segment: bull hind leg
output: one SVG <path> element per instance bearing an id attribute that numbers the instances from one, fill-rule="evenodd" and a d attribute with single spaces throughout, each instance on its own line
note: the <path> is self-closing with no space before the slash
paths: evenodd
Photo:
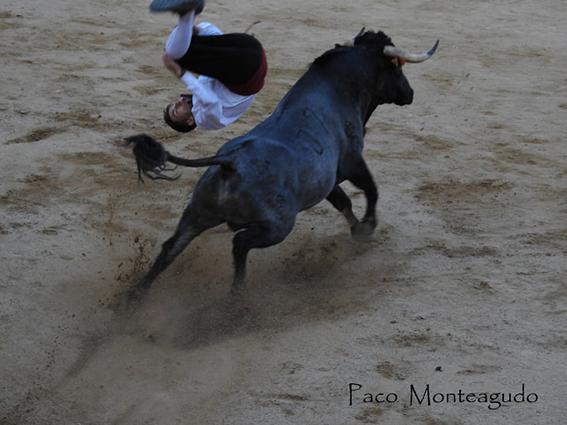
<path id="1" fill-rule="evenodd" d="M 163 243 L 161 251 L 149 271 L 137 284 L 130 288 L 129 293 L 130 298 L 136 298 L 149 289 L 158 275 L 166 269 L 174 260 L 188 245 L 192 240 L 206 230 L 222 223 L 222 220 L 210 219 L 207 220 L 195 213 L 190 204 L 186 209 L 173 236 Z"/>
<path id="2" fill-rule="evenodd" d="M 254 224 L 246 227 L 244 230 L 240 231 L 234 236 L 233 241 L 234 277 L 231 290 L 233 294 L 237 293 L 243 288 L 245 281 L 247 256 L 250 250 L 256 248 L 265 248 L 279 243 L 285 239 L 293 227 L 293 219 L 286 223 L 284 221 L 278 222 L 270 222 Z"/>
<path id="3" fill-rule="evenodd" d="M 376 210 L 376 206 L 378 199 L 378 189 L 364 159 L 360 156 L 354 160 L 348 170 L 344 174 L 347 180 L 364 192 L 367 203 L 366 211 L 362 220 L 351 227 L 351 233 L 354 238 L 363 238 L 371 236 L 377 226 Z"/>

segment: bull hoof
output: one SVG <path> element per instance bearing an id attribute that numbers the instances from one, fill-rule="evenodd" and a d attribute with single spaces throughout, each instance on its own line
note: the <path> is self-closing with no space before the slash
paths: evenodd
<path id="1" fill-rule="evenodd" d="M 137 290 L 134 286 L 126 291 L 116 295 L 114 302 L 110 306 L 114 313 L 121 315 L 129 315 L 136 311 L 137 307 L 140 303 L 143 297 L 142 291 Z"/>
<path id="2" fill-rule="evenodd" d="M 152 282 L 145 278 L 139 282 L 128 289 L 126 293 L 126 299 L 129 304 L 135 304 L 140 302 L 150 287 Z"/>
<path id="3" fill-rule="evenodd" d="M 373 235 L 374 231 L 377 226 L 376 220 L 363 220 L 351 227 L 351 234 L 354 239 L 364 241 L 369 239 Z"/>
<path id="4" fill-rule="evenodd" d="M 239 298 L 243 296 L 247 293 L 247 289 L 245 284 L 241 283 L 233 283 L 230 290 L 230 296 L 235 298 Z"/>
<path id="5" fill-rule="evenodd" d="M 138 302 L 142 299 L 145 292 L 146 292 L 145 289 L 141 288 L 137 286 L 134 286 L 128 290 L 126 294 L 127 300 L 130 303 L 134 303 Z"/>

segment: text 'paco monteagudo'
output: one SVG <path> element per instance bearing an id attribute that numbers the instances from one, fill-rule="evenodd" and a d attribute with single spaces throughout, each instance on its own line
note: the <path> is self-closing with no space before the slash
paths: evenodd
<path id="1" fill-rule="evenodd" d="M 421 388 L 417 388 L 412 384 L 409 388 L 409 406 L 430 406 L 438 404 L 482 404 L 491 410 L 496 410 L 504 405 L 519 404 L 525 403 L 530 404 L 538 403 L 539 395 L 535 393 L 526 393 L 525 384 L 522 384 L 521 391 L 515 392 L 466 392 L 461 389 L 455 392 L 435 392 L 431 389 L 429 384 Z M 399 394 L 394 392 L 386 393 L 372 393 L 364 391 L 362 385 L 355 383 L 349 383 L 348 387 L 349 391 L 349 406 L 360 403 L 391 404 L 399 403 L 400 399 Z"/>

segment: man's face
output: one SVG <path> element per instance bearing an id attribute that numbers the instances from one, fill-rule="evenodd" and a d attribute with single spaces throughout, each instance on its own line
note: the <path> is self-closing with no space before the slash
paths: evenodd
<path id="1" fill-rule="evenodd" d="M 183 95 L 174 103 L 168 108 L 170 118 L 173 122 L 177 123 L 190 125 L 194 125 L 194 118 L 192 112 L 192 107 L 191 96 Z"/>

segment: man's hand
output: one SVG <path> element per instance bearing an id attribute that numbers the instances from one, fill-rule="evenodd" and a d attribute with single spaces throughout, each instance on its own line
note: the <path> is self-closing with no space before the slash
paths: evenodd
<path id="1" fill-rule="evenodd" d="M 181 77 L 184 73 L 184 71 L 178 63 L 173 59 L 166 54 L 168 53 L 164 53 L 162 56 L 162 60 L 167 69 L 171 71 L 177 78 L 181 78 Z"/>

